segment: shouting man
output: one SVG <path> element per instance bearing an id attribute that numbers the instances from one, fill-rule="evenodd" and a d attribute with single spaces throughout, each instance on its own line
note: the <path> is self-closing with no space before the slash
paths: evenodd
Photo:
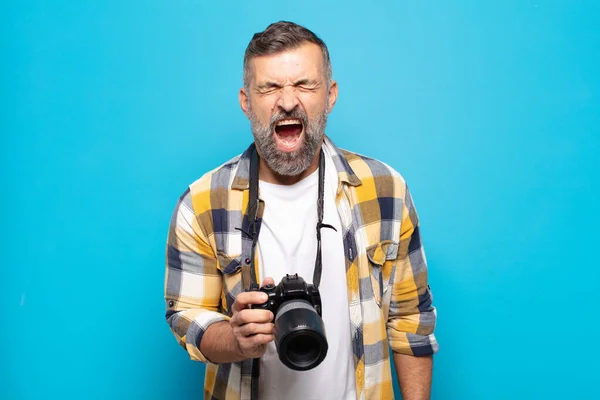
<path id="1" fill-rule="evenodd" d="M 205 399 L 393 399 L 391 360 L 394 364 L 404 400 L 430 398 L 433 354 L 439 349 L 434 334 L 436 315 L 428 282 L 427 264 L 421 240 L 417 213 L 406 183 L 398 172 L 380 161 L 337 148 L 325 132 L 327 118 L 336 103 L 338 92 L 325 43 L 310 30 L 290 22 L 277 22 L 253 36 L 245 52 L 243 86 L 239 93 L 240 107 L 249 119 L 254 140 L 245 152 L 199 178 L 181 196 L 174 211 L 168 237 L 165 285 L 166 317 L 173 334 L 192 359 L 206 363 Z"/>

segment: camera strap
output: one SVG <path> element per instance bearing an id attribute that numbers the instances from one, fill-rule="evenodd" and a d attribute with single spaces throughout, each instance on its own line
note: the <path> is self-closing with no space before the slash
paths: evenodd
<path id="1" fill-rule="evenodd" d="M 252 239 L 250 261 L 250 266 L 249 264 L 251 281 L 249 290 L 255 290 L 259 288 L 255 270 L 255 250 L 258 240 L 258 236 L 260 227 L 258 225 L 258 181 L 259 159 L 258 153 L 256 147 L 254 147 L 250 162 L 250 168 L 249 172 L 250 176 L 249 189 L 249 201 L 247 209 L 247 215 L 250 222 L 249 226 L 250 232 L 244 232 Z"/>
<path id="2" fill-rule="evenodd" d="M 255 268 L 255 251 L 258 240 L 260 228 L 258 217 L 258 206 L 259 198 L 258 194 L 259 184 L 259 155 L 255 146 L 250 160 L 249 183 L 249 200 L 247 210 L 247 216 L 249 220 L 249 232 L 242 231 L 252 239 L 250 262 L 250 276 L 251 280 L 249 290 L 254 290 L 259 289 L 259 284 L 257 280 Z M 317 241 L 317 251 L 313 279 L 313 285 L 318 289 L 321 280 L 322 266 L 321 231 L 322 228 L 329 228 L 336 230 L 333 226 L 323 223 L 324 203 L 325 169 L 325 156 L 322 147 L 320 151 L 319 167 L 317 209 L 317 223 L 316 227 Z M 254 400 L 258 399 L 258 385 L 260 364 L 258 359 L 253 359 L 251 365 L 251 399 Z"/>
<path id="3" fill-rule="evenodd" d="M 250 232 L 244 232 L 252 238 L 250 270 L 251 282 L 250 290 L 257 289 L 259 284 L 257 281 L 254 262 L 256 245 L 258 241 L 260 227 L 258 221 L 258 204 L 259 198 L 258 194 L 259 178 L 259 157 L 258 152 L 255 147 L 251 157 L 250 167 L 249 200 L 247 212 L 250 223 Z M 322 270 L 322 256 L 321 233 L 321 228 L 328 228 L 336 230 L 332 225 L 323 223 L 324 205 L 325 167 L 325 158 L 324 151 L 321 147 L 320 153 L 318 179 L 317 218 L 316 232 L 317 238 L 317 248 L 314 272 L 313 277 L 313 284 L 317 290 L 320 284 Z"/>

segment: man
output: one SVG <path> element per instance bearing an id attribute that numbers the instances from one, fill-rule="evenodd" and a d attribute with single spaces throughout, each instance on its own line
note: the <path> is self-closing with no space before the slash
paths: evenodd
<path id="1" fill-rule="evenodd" d="M 393 399 L 391 361 L 393 357 L 403 399 L 429 399 L 432 370 L 432 355 L 439 349 L 434 333 L 436 314 L 428 284 L 427 267 L 420 237 L 418 217 L 405 181 L 396 171 L 380 161 L 338 149 L 325 134 L 327 117 L 336 103 L 339 88 L 333 78 L 327 46 L 314 33 L 292 22 L 277 22 L 252 38 L 244 56 L 244 82 L 239 94 L 240 105 L 250 122 L 255 141 L 245 152 L 193 182 L 178 201 L 169 230 L 165 290 L 168 323 L 174 335 L 193 360 L 206 362 L 205 399 Z M 250 307 L 267 301 L 266 293 L 249 290 L 253 274 L 262 285 L 278 283 L 287 274 L 296 274 L 313 284 L 318 237 L 314 227 L 321 222 L 329 229 L 318 229 L 322 252 L 320 288 L 322 313 L 329 348 L 323 362 L 309 371 L 295 371 L 281 364 L 274 341 L 273 312 Z M 254 200 L 251 188 L 252 159 L 258 167 L 258 195 Z M 317 200 L 322 186 L 322 209 Z"/>

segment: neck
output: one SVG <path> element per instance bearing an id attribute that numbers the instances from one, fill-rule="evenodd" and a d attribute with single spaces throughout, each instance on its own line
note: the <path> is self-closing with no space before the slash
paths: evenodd
<path id="1" fill-rule="evenodd" d="M 261 157 L 260 161 L 259 174 L 259 179 L 265 182 L 282 185 L 292 185 L 302 180 L 310 175 L 318 169 L 321 146 L 319 146 L 308 168 L 298 175 L 294 176 L 285 176 L 277 174 L 275 171 L 271 170 L 265 161 Z"/>

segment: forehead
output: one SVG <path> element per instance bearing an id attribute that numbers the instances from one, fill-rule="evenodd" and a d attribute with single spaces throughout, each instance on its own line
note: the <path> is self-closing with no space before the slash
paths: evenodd
<path id="1" fill-rule="evenodd" d="M 255 82 L 266 80 L 286 81 L 302 78 L 310 78 L 317 79 L 323 72 L 324 65 L 323 54 L 320 47 L 313 43 L 307 42 L 295 48 L 271 55 L 254 57 L 251 61 L 252 68 Z"/>

